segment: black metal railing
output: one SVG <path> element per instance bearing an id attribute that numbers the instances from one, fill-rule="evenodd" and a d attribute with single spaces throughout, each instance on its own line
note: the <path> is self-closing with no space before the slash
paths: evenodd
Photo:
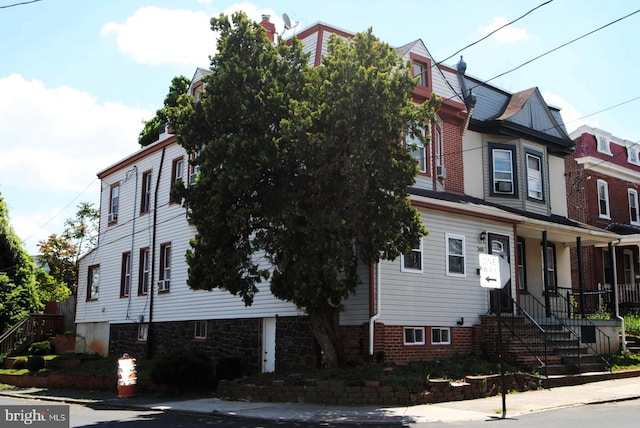
<path id="1" fill-rule="evenodd" d="M 548 361 L 547 356 L 547 334 L 545 329 L 515 300 L 507 293 L 501 289 L 496 291 L 502 295 L 510 304 L 514 310 L 507 313 L 501 310 L 501 320 L 502 324 L 509 332 L 511 336 L 510 339 L 514 340 L 525 348 L 529 356 L 535 359 L 538 363 L 538 368 L 543 376 L 547 376 Z M 517 363 L 517 357 L 513 356 L 510 359 Z"/>
<path id="2" fill-rule="evenodd" d="M 580 359 L 581 346 L 585 347 L 600 358 L 608 369 L 611 370 L 611 346 L 609 336 L 605 333 L 590 320 L 586 318 L 575 318 L 575 313 L 571 296 L 568 298 L 563 295 L 562 289 L 559 288 L 557 293 L 549 296 L 549 300 L 550 308 L 548 308 L 534 296 L 530 294 L 520 296 L 521 304 L 526 312 L 537 321 L 541 325 L 555 326 L 555 328 L 569 333 L 571 339 L 577 343 L 574 350 L 576 354 L 576 365 L 580 371 Z M 587 331 L 593 331 L 593 338 L 588 338 Z M 598 343 L 602 344 L 603 349 L 601 351 L 597 346 Z"/>
<path id="3" fill-rule="evenodd" d="M 63 315 L 33 314 L 24 318 L 18 322 L 0 336 L 0 356 L 6 355 L 18 348 L 26 346 L 35 341 L 42 340 L 57 333 L 61 333 L 63 329 Z"/>

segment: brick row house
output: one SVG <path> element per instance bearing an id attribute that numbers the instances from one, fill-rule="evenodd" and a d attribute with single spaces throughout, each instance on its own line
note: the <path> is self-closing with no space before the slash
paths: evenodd
<path id="1" fill-rule="evenodd" d="M 566 158 L 567 190 L 570 217 L 580 221 L 619 234 L 620 238 L 606 246 L 591 246 L 585 248 L 582 257 L 587 267 L 581 279 L 577 272 L 572 272 L 574 289 L 585 289 L 585 299 L 578 302 L 578 311 L 584 306 L 587 313 L 597 311 L 615 312 L 614 283 L 621 311 L 631 309 L 640 302 L 640 289 L 639 285 L 640 271 L 639 247 L 640 243 L 640 216 L 638 195 L 640 184 L 640 146 L 636 143 L 616 137 L 605 131 L 587 126 L 582 126 L 572 133 L 571 137 L 575 140 L 576 150 Z M 573 254 L 575 261 L 578 255 Z"/>
<path id="2" fill-rule="evenodd" d="M 344 302 L 341 324 L 349 361 L 413 361 L 484 352 L 491 354 L 495 346 L 495 314 L 498 310 L 515 316 L 520 304 L 535 300 L 550 310 L 562 287 L 572 288 L 571 248 L 584 244 L 606 246 L 619 235 L 569 219 L 565 186 L 565 158 L 572 153 L 575 144 L 566 131 L 558 109 L 548 106 L 537 88 L 511 94 L 467 75 L 463 60 L 455 68 L 436 64 L 421 39 L 394 49 L 401 58 L 410 61 L 419 82 L 413 97 L 419 104 L 435 92 L 444 100 L 433 125 L 427 128 L 433 142 L 414 151 L 420 170 L 410 196 L 429 232 L 417 249 L 394 260 L 360 268 L 361 283 L 355 295 Z M 196 172 L 189 169 L 187 156 L 172 134 L 164 132 L 159 140 L 98 173 L 102 186 L 99 245 L 80 260 L 76 351 L 106 355 L 127 352 L 140 358 L 187 345 L 201 348 L 217 359 L 240 358 L 247 373 L 317 366 L 321 358 L 304 313 L 295 307 L 270 295 L 268 283 L 261 284 L 252 307 L 245 307 L 239 298 L 224 291 L 191 290 L 187 285 L 187 267 L 184 254 L 197 232 L 189 223 L 183 207 L 170 201 L 170 188 L 178 178 L 188 183 Z M 500 256 L 509 262 L 510 280 L 501 295 L 480 286 L 480 256 L 483 252 Z M 319 65 L 331 33 L 348 38 L 353 34 L 318 22 L 297 34 L 314 65 Z M 197 97 L 206 70 L 197 69 L 190 90 Z"/>

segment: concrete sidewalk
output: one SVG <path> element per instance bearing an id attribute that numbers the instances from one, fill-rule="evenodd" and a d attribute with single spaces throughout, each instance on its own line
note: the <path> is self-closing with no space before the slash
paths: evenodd
<path id="1" fill-rule="evenodd" d="M 391 407 L 361 406 L 327 406 L 319 404 L 295 403 L 264 403 L 222 400 L 217 398 L 194 398 L 160 399 L 149 397 L 116 398 L 116 393 L 75 391 L 63 391 L 31 388 L 27 389 L 0 390 L 1 395 L 114 408 L 128 408 L 210 414 L 256 419 L 337 423 L 342 422 L 383 423 L 397 422 L 405 424 L 435 422 L 458 422 L 478 420 L 488 420 L 502 417 L 502 396 L 497 396 L 480 399 L 425 405 Z M 636 377 L 622 378 L 513 394 L 506 395 L 506 417 L 515 417 L 530 413 L 575 406 L 640 398 L 640 378 Z"/>

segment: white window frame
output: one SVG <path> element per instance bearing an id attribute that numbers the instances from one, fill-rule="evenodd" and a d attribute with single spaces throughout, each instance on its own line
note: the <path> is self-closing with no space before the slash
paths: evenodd
<path id="1" fill-rule="evenodd" d="M 146 295 L 149 291 L 151 267 L 150 268 L 151 263 L 150 260 L 151 256 L 149 248 L 143 248 L 140 252 L 140 267 L 141 271 L 140 278 L 139 290 L 139 294 Z"/>
<path id="2" fill-rule="evenodd" d="M 110 192 L 110 201 L 108 217 L 108 223 L 116 223 L 118 218 L 119 202 L 119 195 L 120 185 L 118 184 L 111 187 Z"/>
<path id="3" fill-rule="evenodd" d="M 498 195 L 515 195 L 516 190 L 515 187 L 516 185 L 514 167 L 514 154 L 512 150 L 499 148 L 492 148 L 492 168 L 493 172 L 492 181 L 492 193 Z M 496 154 L 508 154 L 509 158 L 509 170 L 498 169 L 496 163 L 497 158 Z M 511 191 L 499 191 L 496 184 L 500 182 L 507 182 L 511 184 Z M 500 178 L 497 177 L 498 174 L 510 175 L 510 179 Z"/>
<path id="4" fill-rule="evenodd" d="M 87 283 L 88 287 L 87 294 L 87 300 L 98 300 L 99 296 L 100 280 L 100 265 L 93 265 L 88 268 L 88 279 Z"/>
<path id="5" fill-rule="evenodd" d="M 451 345 L 451 333 L 450 328 L 446 327 L 431 327 L 431 341 L 432 345 Z M 443 340 L 443 333 L 445 333 L 446 339 Z M 437 337 L 435 336 L 437 332 Z"/>
<path id="6" fill-rule="evenodd" d="M 638 148 L 635 144 L 632 146 L 627 147 L 627 156 L 628 154 L 627 161 L 629 163 L 638 166 L 640 166 L 640 157 L 638 149 Z"/>
<path id="7" fill-rule="evenodd" d="M 542 157 L 533 153 L 526 153 L 527 188 L 527 193 L 529 198 L 542 201 L 544 199 L 543 176 L 543 168 Z M 532 160 L 537 163 L 538 170 L 530 167 L 529 161 Z"/>
<path id="8" fill-rule="evenodd" d="M 417 137 L 413 137 L 407 132 L 406 140 L 408 148 L 412 150 L 412 154 L 414 158 L 418 161 L 418 168 L 421 173 L 427 173 L 427 160 L 426 147 L 424 143 Z M 420 132 L 421 132 L 423 136 L 425 131 L 422 128 Z M 415 144 L 415 148 L 413 147 Z"/>
<path id="9" fill-rule="evenodd" d="M 138 324 L 137 341 L 140 342 L 146 342 L 148 337 L 148 323 L 140 323 L 142 324 Z"/>
<path id="10" fill-rule="evenodd" d="M 403 339 L 404 345 L 409 346 L 426 345 L 425 336 L 425 327 L 403 327 Z"/>
<path id="11" fill-rule="evenodd" d="M 602 135 L 597 135 L 596 138 L 597 152 L 605 154 L 609 155 L 613 155 L 612 154 L 610 147 L 610 139 Z"/>
<path id="12" fill-rule="evenodd" d="M 635 284 L 635 275 L 633 259 L 633 251 L 629 249 L 625 249 L 623 252 L 623 267 L 625 284 L 630 285 Z"/>
<path id="13" fill-rule="evenodd" d="M 463 235 L 445 233 L 445 256 L 446 272 L 445 272 L 447 276 L 453 276 L 466 277 L 466 253 L 465 236 Z M 463 272 L 452 272 L 450 264 L 450 257 L 458 257 L 462 258 L 462 268 Z M 461 254 L 452 254 L 450 251 L 450 240 L 461 241 Z"/>
<path id="14" fill-rule="evenodd" d="M 411 250 L 411 254 L 415 253 L 419 253 L 420 266 L 419 269 L 413 267 L 409 267 L 405 266 L 405 254 L 401 255 L 401 261 L 400 259 L 401 267 L 401 272 L 418 273 L 423 273 L 424 260 L 423 259 L 423 240 L 421 237 L 419 247 Z"/>
<path id="15" fill-rule="evenodd" d="M 132 257 L 131 252 L 124 252 L 122 258 L 122 273 L 121 271 L 122 277 L 121 281 L 122 283 L 122 290 L 121 297 L 128 297 L 131 291 L 131 280 L 132 268 L 131 270 Z"/>
<path id="16" fill-rule="evenodd" d="M 597 179 L 597 185 L 599 213 L 600 218 L 610 219 L 610 208 L 609 199 L 608 184 L 605 180 Z M 603 202 L 605 204 L 606 212 L 603 213 L 602 206 Z"/>
<path id="17" fill-rule="evenodd" d="M 206 339 L 207 337 L 207 321 L 205 320 L 196 320 L 194 323 L 194 339 Z"/>
<path id="18" fill-rule="evenodd" d="M 633 189 L 628 189 L 629 210 L 630 218 L 630 224 L 636 225 L 640 225 L 640 216 L 638 198 L 638 194 L 637 190 Z"/>

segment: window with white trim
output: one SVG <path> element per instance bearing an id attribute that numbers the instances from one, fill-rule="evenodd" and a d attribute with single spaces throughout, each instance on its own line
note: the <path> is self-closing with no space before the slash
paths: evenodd
<path id="1" fill-rule="evenodd" d="M 627 147 L 627 156 L 628 154 L 627 162 L 634 165 L 640 166 L 640 158 L 638 152 L 638 147 L 634 145 L 634 146 Z"/>
<path id="2" fill-rule="evenodd" d="M 597 182 L 598 197 L 599 205 L 599 217 L 602 218 L 610 219 L 609 203 L 608 184 L 606 181 L 599 179 Z"/>
<path id="3" fill-rule="evenodd" d="M 492 191 L 494 194 L 505 195 L 515 195 L 515 176 L 513 156 L 513 151 L 508 149 L 496 149 L 498 148 L 492 150 Z"/>
<path id="4" fill-rule="evenodd" d="M 207 321 L 201 320 L 196 320 L 194 324 L 194 338 L 197 339 L 206 339 L 207 335 Z"/>
<path id="5" fill-rule="evenodd" d="M 543 178 L 542 157 L 529 151 L 526 155 L 526 167 L 527 179 L 528 197 L 537 200 L 543 200 Z"/>
<path id="6" fill-rule="evenodd" d="M 151 175 L 151 171 L 143 172 L 142 179 L 141 199 L 140 208 L 140 214 L 148 213 L 151 208 L 151 181 L 152 177 Z"/>
<path id="7" fill-rule="evenodd" d="M 122 254 L 121 275 L 121 280 L 120 297 L 125 297 L 129 296 L 130 291 L 131 287 L 131 252 L 126 252 Z"/>
<path id="8" fill-rule="evenodd" d="M 552 243 L 547 243 L 547 278 L 548 282 L 545 290 L 553 293 L 557 292 L 557 282 L 556 259 L 556 246 Z M 544 274 L 544 265 L 543 267 L 543 276 Z"/>
<path id="9" fill-rule="evenodd" d="M 610 147 L 610 141 L 607 137 L 600 135 L 596 136 L 597 142 L 597 151 L 605 154 L 612 155 Z"/>
<path id="10" fill-rule="evenodd" d="M 425 345 L 425 331 L 423 327 L 404 327 L 404 345 Z"/>
<path id="11" fill-rule="evenodd" d="M 145 342 L 147 341 L 148 333 L 148 323 L 140 323 L 142 324 L 138 324 L 138 326 L 137 341 L 141 342 Z"/>
<path id="12" fill-rule="evenodd" d="M 424 240 L 420 239 L 420 246 L 417 248 L 406 254 L 401 255 L 401 272 L 409 272 L 422 273 L 423 271 L 422 263 L 423 251 L 423 241 Z"/>
<path id="13" fill-rule="evenodd" d="M 636 225 L 640 225 L 640 221 L 638 209 L 638 194 L 637 190 L 633 189 L 628 189 L 629 210 L 630 214 L 630 223 Z"/>
<path id="14" fill-rule="evenodd" d="M 420 141 L 420 139 L 407 133 L 406 139 L 407 141 L 407 148 L 411 150 L 414 157 L 418 163 L 419 171 L 423 173 L 427 172 L 427 165 L 426 148 L 424 142 Z M 424 139 L 424 130 L 420 130 L 421 135 L 422 135 Z"/>
<path id="15" fill-rule="evenodd" d="M 450 331 L 449 328 L 431 327 L 431 333 L 432 339 L 431 341 L 433 345 L 446 345 L 451 344 Z"/>
<path id="16" fill-rule="evenodd" d="M 517 268 L 518 282 L 518 286 L 521 291 L 527 291 L 526 276 L 526 270 L 525 259 L 526 261 L 525 252 L 525 242 L 523 238 L 518 238 L 517 243 Z"/>
<path id="17" fill-rule="evenodd" d="M 100 265 L 93 265 L 88 268 L 87 295 L 87 300 L 97 300 L 99 295 L 100 281 Z"/>
<path id="18" fill-rule="evenodd" d="M 466 272 L 465 265 L 465 237 L 461 235 L 445 234 L 446 268 L 446 275 L 457 276 L 465 276 Z"/>
<path id="19" fill-rule="evenodd" d="M 118 218 L 119 202 L 119 183 L 118 183 L 111 186 L 110 193 L 110 200 L 108 218 L 108 225 L 116 223 Z"/>
<path id="20" fill-rule="evenodd" d="M 167 292 L 170 288 L 171 270 L 171 243 L 161 244 L 160 251 L 160 267 L 159 278 L 162 285 L 159 289 L 159 291 Z"/>
<path id="21" fill-rule="evenodd" d="M 139 279 L 138 284 L 138 294 L 141 295 L 147 294 L 149 289 L 150 275 L 150 253 L 149 248 L 142 248 L 140 251 Z"/>

